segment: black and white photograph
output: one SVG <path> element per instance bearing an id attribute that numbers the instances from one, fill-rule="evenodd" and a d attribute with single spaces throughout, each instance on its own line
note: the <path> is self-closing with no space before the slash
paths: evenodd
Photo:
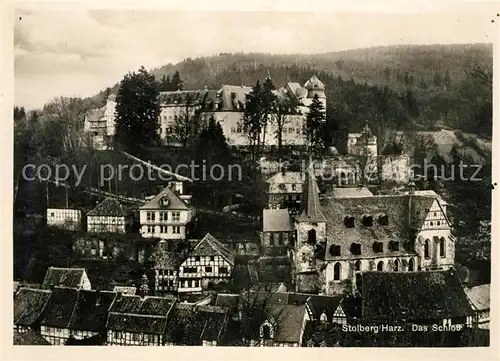
<path id="1" fill-rule="evenodd" d="M 363 11 L 279 10 L 227 11 L 215 5 L 211 10 L 115 9 L 40 6 L 15 8 L 12 13 L 14 81 L 12 115 L 13 135 L 13 183 L 12 226 L 13 258 L 13 345 L 80 346 L 189 346 L 375 348 L 455 348 L 490 347 L 490 298 L 492 254 L 492 200 L 496 184 L 493 175 L 493 63 L 500 15 L 492 7 L 457 2 L 383 13 L 372 6 Z"/>

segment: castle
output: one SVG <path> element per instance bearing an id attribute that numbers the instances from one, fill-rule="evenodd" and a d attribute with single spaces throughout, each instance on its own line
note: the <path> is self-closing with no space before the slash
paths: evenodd
<path id="1" fill-rule="evenodd" d="M 159 136 L 167 144 L 177 144 L 173 135 L 176 119 L 189 119 L 198 111 L 202 114 L 202 118 L 206 120 L 212 115 L 221 126 L 229 145 L 236 146 L 243 146 L 248 144 L 248 140 L 242 129 L 241 122 L 248 93 L 252 92 L 252 87 L 232 85 L 222 85 L 219 90 L 204 89 L 161 92 L 159 96 L 161 108 L 159 123 Z M 326 103 L 325 86 L 316 76 L 312 76 L 304 85 L 294 82 L 288 82 L 285 86 L 273 91 L 277 98 L 289 100 L 295 108 L 293 114 L 288 115 L 282 135 L 284 145 L 304 145 L 305 141 L 302 131 L 304 119 L 316 94 L 326 110 Z M 96 149 L 105 149 L 110 147 L 110 141 L 115 131 L 115 124 L 114 115 L 116 104 L 116 95 L 110 95 L 105 106 L 91 112 L 86 116 L 84 130 L 91 135 L 92 143 Z M 278 145 L 275 123 L 270 121 L 265 130 L 265 143 L 269 146 Z"/>

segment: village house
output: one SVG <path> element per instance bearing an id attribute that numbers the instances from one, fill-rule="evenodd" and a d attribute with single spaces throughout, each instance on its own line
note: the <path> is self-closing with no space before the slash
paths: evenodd
<path id="1" fill-rule="evenodd" d="M 207 233 L 196 245 L 189 253 L 186 259 L 180 264 L 179 271 L 179 277 L 178 292 L 200 292 L 220 282 L 227 282 L 231 279 L 231 275 L 234 264 L 234 257 L 227 247 L 214 237 Z"/>
<path id="2" fill-rule="evenodd" d="M 155 295 L 163 295 L 168 293 L 177 292 L 179 284 L 178 278 L 179 272 L 179 268 L 182 262 L 187 256 L 183 253 L 170 251 L 165 245 L 160 243 L 157 246 L 155 251 L 152 256 L 154 272 L 155 272 Z"/>
<path id="3" fill-rule="evenodd" d="M 48 208 L 46 211 L 47 226 L 54 227 L 74 231 L 78 231 L 82 230 L 83 226 L 82 211 L 78 209 L 60 208 Z"/>
<path id="4" fill-rule="evenodd" d="M 475 327 L 483 329 L 490 329 L 490 284 L 485 284 L 465 289 L 466 294 L 470 301 L 472 305 L 474 313 L 473 322 Z"/>
<path id="5" fill-rule="evenodd" d="M 125 208 L 117 199 L 109 197 L 87 213 L 87 232 L 100 232 L 123 233 L 130 232 L 133 222 L 133 213 Z"/>
<path id="6" fill-rule="evenodd" d="M 49 289 L 54 286 L 61 286 L 78 289 L 91 290 L 91 284 L 86 271 L 84 268 L 69 268 L 49 267 L 46 273 L 42 286 L 43 289 Z"/>
<path id="7" fill-rule="evenodd" d="M 154 346 L 160 346 L 165 344 L 164 336 L 167 328 L 167 321 L 176 301 L 175 298 L 156 297 L 148 296 L 141 298 L 140 296 L 118 295 L 110 307 L 106 326 L 107 332 L 107 345 Z"/>
<path id="8" fill-rule="evenodd" d="M 289 212 L 287 209 L 263 209 L 263 226 L 261 234 L 261 245 L 264 255 L 287 255 L 287 251 L 293 244 L 293 239 L 294 231 Z"/>
<path id="9" fill-rule="evenodd" d="M 167 240 L 184 240 L 188 237 L 190 230 L 190 226 L 193 220 L 196 211 L 182 199 L 180 191 L 174 185 L 165 188 L 157 195 L 150 200 L 140 208 L 140 224 L 142 237 L 147 238 L 157 238 Z"/>
<path id="10" fill-rule="evenodd" d="M 304 181 L 302 172 L 281 171 L 275 174 L 265 182 L 269 184 L 268 193 L 269 198 L 268 205 L 268 209 L 284 209 L 288 208 L 293 209 L 297 209 L 300 205 L 303 181 Z"/>
<path id="11" fill-rule="evenodd" d="M 88 134 L 89 144 L 96 149 L 101 150 L 111 149 L 112 145 L 112 141 L 115 131 L 115 118 L 116 98 L 115 94 L 111 94 L 106 101 L 106 103 L 103 107 L 89 111 L 86 115 L 84 121 L 84 132 Z"/>
<path id="12" fill-rule="evenodd" d="M 14 310 L 13 314 L 14 328 L 17 332 L 22 333 L 32 330 L 36 332 L 40 332 L 40 317 L 46 306 L 51 294 L 51 290 L 25 288 L 23 287 L 18 290 L 14 297 Z"/>

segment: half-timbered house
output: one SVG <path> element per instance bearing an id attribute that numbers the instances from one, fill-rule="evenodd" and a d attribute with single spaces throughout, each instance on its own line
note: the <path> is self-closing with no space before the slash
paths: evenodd
<path id="1" fill-rule="evenodd" d="M 83 223 L 82 211 L 78 209 L 62 208 L 48 208 L 46 211 L 46 218 L 47 226 L 60 228 L 63 229 L 75 231 L 82 231 Z"/>
<path id="2" fill-rule="evenodd" d="M 49 289 L 54 286 L 61 286 L 78 289 L 91 290 L 91 284 L 86 271 L 84 268 L 69 268 L 49 267 L 46 273 L 42 286 L 45 289 Z"/>
<path id="3" fill-rule="evenodd" d="M 262 245 L 264 255 L 268 255 L 272 256 L 277 255 L 287 255 L 287 250 L 289 246 L 293 245 L 293 238 L 294 230 L 288 209 L 263 209 L 263 226 L 261 236 L 261 247 Z"/>
<path id="4" fill-rule="evenodd" d="M 297 209 L 300 205 L 303 181 L 303 174 L 300 172 L 283 171 L 275 174 L 266 181 L 269 185 L 268 192 L 268 209 Z"/>
<path id="5" fill-rule="evenodd" d="M 25 288 L 23 287 L 18 290 L 14 297 L 14 310 L 13 314 L 14 328 L 17 332 L 22 333 L 26 332 L 31 329 L 36 332 L 40 332 L 40 317 L 46 306 L 51 294 L 51 290 Z"/>
<path id="6" fill-rule="evenodd" d="M 100 232 L 123 233 L 129 232 L 131 230 L 133 222 L 133 213 L 127 209 L 115 198 L 108 197 L 94 208 L 87 213 L 87 232 Z"/>
<path id="7" fill-rule="evenodd" d="M 234 257 L 227 247 L 214 237 L 207 233 L 196 245 L 179 267 L 179 279 L 178 292 L 200 292 L 209 288 L 211 284 L 222 282 L 230 281 L 232 269 L 234 265 Z"/>

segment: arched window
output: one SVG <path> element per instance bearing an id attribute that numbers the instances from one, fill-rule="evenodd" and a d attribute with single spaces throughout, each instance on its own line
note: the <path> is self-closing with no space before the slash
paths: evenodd
<path id="1" fill-rule="evenodd" d="M 336 281 L 338 281 L 340 280 L 341 272 L 341 264 L 337 262 L 334 266 L 334 275 L 333 279 Z"/>
<path id="2" fill-rule="evenodd" d="M 316 230 L 314 229 L 312 229 L 308 231 L 308 242 L 311 243 L 316 243 Z"/>
<path id="3" fill-rule="evenodd" d="M 355 269 L 356 271 L 360 271 L 361 269 L 361 261 L 359 260 L 355 262 Z"/>
<path id="4" fill-rule="evenodd" d="M 430 240 L 428 239 L 426 239 L 424 245 L 424 256 L 425 258 L 429 258 L 430 256 L 430 248 L 429 250 L 430 244 Z"/>
<path id="5" fill-rule="evenodd" d="M 372 216 L 370 216 L 365 215 L 362 219 L 363 226 L 367 227 L 371 227 L 373 224 L 373 220 Z"/>
<path id="6" fill-rule="evenodd" d="M 346 216 L 344 220 L 345 226 L 348 228 L 354 228 L 355 224 L 355 218 L 351 216 Z"/>
<path id="7" fill-rule="evenodd" d="M 409 271 L 413 272 L 414 270 L 414 261 L 412 257 L 409 261 L 408 267 L 408 271 Z"/>
<path id="8" fill-rule="evenodd" d="M 327 316 L 325 312 L 323 312 L 320 317 L 321 322 L 322 321 L 325 321 L 326 323 L 327 319 L 328 321 Z"/>
<path id="9" fill-rule="evenodd" d="M 399 260 L 396 259 L 394 263 L 394 270 L 395 272 L 399 271 Z"/>
<path id="10" fill-rule="evenodd" d="M 446 246 L 445 239 L 442 237 L 439 242 L 440 255 L 442 259 L 443 258 L 446 257 Z"/>
<path id="11" fill-rule="evenodd" d="M 377 265 L 377 271 L 383 271 L 384 269 L 384 263 L 383 261 L 379 261 Z"/>

